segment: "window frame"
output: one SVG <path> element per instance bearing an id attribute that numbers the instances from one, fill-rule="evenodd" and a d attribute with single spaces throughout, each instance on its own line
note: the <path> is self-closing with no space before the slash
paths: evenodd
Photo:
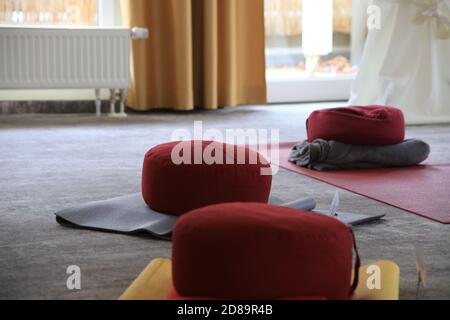
<path id="1" fill-rule="evenodd" d="M 346 74 L 329 77 L 291 78 L 281 78 L 277 79 L 271 78 L 266 78 L 267 86 L 267 97 L 268 103 L 276 104 L 277 103 L 297 103 L 308 102 L 331 101 L 348 101 L 350 97 L 352 83 L 356 76 L 353 74 L 344 75 Z"/>
<path id="2" fill-rule="evenodd" d="M 101 27 L 112 26 L 121 26 L 120 1 L 118 0 L 97 0 L 97 8 L 98 14 L 97 21 L 97 25 Z"/>

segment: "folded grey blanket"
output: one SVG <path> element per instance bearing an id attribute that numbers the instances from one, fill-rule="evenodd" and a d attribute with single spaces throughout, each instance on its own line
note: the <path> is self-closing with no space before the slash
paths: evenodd
<path id="1" fill-rule="evenodd" d="M 292 149 L 288 160 L 299 166 L 322 171 L 345 169 L 372 168 L 389 167 L 410 166 L 419 164 L 429 157 L 430 149 L 429 145 L 421 140 L 411 139 L 395 145 L 384 145 L 380 146 L 370 145 L 355 145 L 347 144 L 335 141 L 329 141 L 318 139 L 311 142 L 305 141 L 297 144 Z"/>

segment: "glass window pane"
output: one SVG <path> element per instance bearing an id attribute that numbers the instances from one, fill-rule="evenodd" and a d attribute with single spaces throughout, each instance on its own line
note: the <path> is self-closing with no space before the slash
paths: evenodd
<path id="1" fill-rule="evenodd" d="M 328 19 L 325 13 L 328 3 L 329 7 L 330 40 L 332 37 L 332 49 L 328 53 L 318 56 L 319 60 L 314 69 L 314 75 L 332 76 L 342 74 L 350 74 L 357 71 L 351 64 L 351 60 L 352 0 L 265 0 L 265 23 L 266 45 L 266 61 L 268 77 L 310 76 L 312 74 L 306 71 L 306 60 L 303 46 L 304 27 L 308 27 L 313 40 L 320 46 L 320 41 L 324 40 L 323 33 L 318 30 L 322 25 L 319 20 Z M 314 38 L 314 32 L 322 36 Z"/>
<path id="2" fill-rule="evenodd" d="M 38 25 L 97 25 L 97 0 L 0 0 L 0 24 Z"/>

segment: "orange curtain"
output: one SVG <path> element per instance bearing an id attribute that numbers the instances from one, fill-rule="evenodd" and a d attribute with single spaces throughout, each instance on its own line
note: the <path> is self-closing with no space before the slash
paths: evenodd
<path id="1" fill-rule="evenodd" d="M 126 26 L 136 26 L 149 28 L 150 39 L 133 41 L 132 56 L 132 86 L 126 105 L 136 110 L 161 109 L 191 110 L 197 107 L 208 109 L 246 104 L 261 104 L 266 102 L 265 64 L 264 49 L 264 15 L 263 0 L 121 0 L 123 19 Z"/>

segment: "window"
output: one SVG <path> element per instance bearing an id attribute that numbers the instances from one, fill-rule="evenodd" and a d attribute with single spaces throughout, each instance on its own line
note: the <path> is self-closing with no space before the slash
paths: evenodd
<path id="1" fill-rule="evenodd" d="M 92 26 L 98 24 L 98 5 L 97 0 L 0 0 L 0 23 L 5 24 L 32 25 L 79 25 Z"/>
<path id="2" fill-rule="evenodd" d="M 266 0 L 265 5 L 265 22 L 266 44 L 267 66 L 268 72 L 272 73 L 287 72 L 305 72 L 305 57 L 302 50 L 303 26 L 303 0 Z M 333 27 L 333 47 L 330 53 L 322 57 L 318 66 L 319 72 L 334 73 L 347 73 L 351 72 L 350 57 L 350 40 L 352 28 L 351 7 L 351 0 L 332 0 L 333 15 L 332 19 Z M 318 4 L 322 1 L 315 0 Z"/>
<path id="3" fill-rule="evenodd" d="M 286 102 L 332 100 L 345 100 L 349 98 L 351 82 L 355 76 L 357 69 L 352 63 L 352 31 L 354 27 L 352 21 L 352 0 L 265 0 L 266 67 L 269 102 Z M 311 52 L 311 47 L 318 52 L 312 56 L 307 51 Z"/>

